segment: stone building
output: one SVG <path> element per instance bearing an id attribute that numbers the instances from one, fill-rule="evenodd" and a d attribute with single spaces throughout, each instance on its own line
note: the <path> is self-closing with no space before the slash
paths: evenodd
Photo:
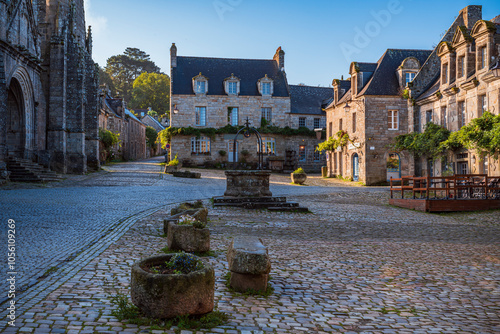
<path id="1" fill-rule="evenodd" d="M 408 133 L 408 110 L 407 101 L 401 97 L 403 90 L 412 79 L 432 51 L 422 50 L 408 50 L 388 49 L 376 63 L 364 63 L 352 62 L 349 70 L 350 76 L 349 80 L 333 80 L 334 98 L 330 105 L 326 108 L 327 120 L 327 137 L 336 136 L 339 131 L 345 131 L 353 142 L 344 147 L 339 147 L 333 152 L 327 153 L 327 164 L 329 176 L 340 176 L 363 182 L 370 185 L 386 182 L 391 176 L 398 177 L 402 174 L 409 174 L 411 161 L 407 154 L 394 152 L 389 148 L 392 141 L 397 135 Z"/>
<path id="2" fill-rule="evenodd" d="M 159 132 L 165 129 L 165 128 L 156 117 L 151 116 L 146 114 L 141 120 L 146 126 L 149 126 L 155 129 L 155 131 Z M 149 150 L 147 150 L 148 155 L 161 155 L 165 154 L 165 150 L 161 147 L 161 144 L 158 140 L 157 143 L 154 148 L 153 152 L 149 152 Z"/>
<path id="3" fill-rule="evenodd" d="M 127 109 L 125 104 L 122 98 L 112 98 L 108 95 L 102 97 L 99 119 L 99 128 L 108 130 L 119 135 L 120 143 L 113 149 L 116 159 L 129 160 L 138 160 L 147 158 L 146 137 L 146 125 L 137 118 L 131 111 Z M 102 153 L 100 157 L 101 161 L 105 161 L 104 150 L 101 149 Z"/>
<path id="4" fill-rule="evenodd" d="M 500 78 L 494 76 L 491 69 L 498 62 L 500 42 L 500 17 L 498 16 L 490 21 L 482 20 L 482 6 L 468 6 L 459 12 L 457 17 L 429 58 L 419 71 L 409 88 L 411 100 L 409 104 L 410 124 L 410 131 L 423 132 L 425 124 L 431 121 L 455 132 L 473 119 L 481 116 L 483 112 L 487 110 L 498 115 L 500 108 L 499 100 L 500 90 Z M 416 158 L 414 174 L 418 176 L 439 175 L 445 170 L 451 171 L 457 174 L 478 173 L 500 176 L 499 160 L 473 151 L 463 150 L 458 152 L 449 152 L 448 157 L 443 160 L 433 160 L 426 157 Z"/>
<path id="5" fill-rule="evenodd" d="M 0 0 L 0 162 L 7 162 L 11 159 L 25 159 L 39 163 L 60 173 L 85 173 L 89 169 L 99 168 L 98 150 L 98 101 L 97 97 L 98 81 L 96 66 L 92 59 L 92 40 L 90 30 L 86 31 L 84 16 L 83 0 L 10 0 Z"/>
<path id="6" fill-rule="evenodd" d="M 313 131 L 315 125 L 324 125 L 325 114 L 323 109 L 326 104 L 325 100 L 333 96 L 333 89 L 302 86 L 289 86 L 284 68 L 284 51 L 279 47 L 273 58 L 268 60 L 191 57 L 177 56 L 177 49 L 174 43 L 171 48 L 171 126 L 175 128 L 184 128 L 203 129 L 209 128 L 220 129 L 229 126 L 243 126 L 247 120 L 255 128 L 266 127 L 277 131 L 262 131 L 262 149 L 265 166 L 271 161 L 282 160 L 286 170 L 301 166 L 309 170 L 319 170 L 324 163 L 324 157 L 313 152 L 319 141 Z M 239 161 L 251 163 L 257 161 L 258 144 L 255 136 L 246 139 L 239 137 L 235 155 L 233 157 L 235 133 L 220 133 L 212 136 L 204 135 L 174 136 L 171 140 L 171 155 L 176 155 L 186 164 L 211 165 L 209 164 Z M 287 135 L 282 130 L 288 128 L 296 129 L 303 127 L 302 134 Z"/>

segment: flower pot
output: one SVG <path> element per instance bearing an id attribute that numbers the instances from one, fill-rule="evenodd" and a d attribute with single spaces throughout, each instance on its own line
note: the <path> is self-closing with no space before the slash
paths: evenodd
<path id="1" fill-rule="evenodd" d="M 170 250 L 181 250 L 187 252 L 208 252 L 210 249 L 210 230 L 207 228 L 196 228 L 191 225 L 180 225 L 171 221 L 168 222 L 167 235 L 167 245 Z"/>
<path id="2" fill-rule="evenodd" d="M 303 184 L 306 180 L 307 178 L 307 174 L 303 173 L 291 173 L 291 178 L 293 183 L 299 184 Z"/>
<path id="3" fill-rule="evenodd" d="M 132 266 L 131 275 L 131 297 L 132 301 L 146 316 L 161 319 L 174 317 L 184 315 L 198 315 L 208 313 L 214 310 L 214 292 L 215 280 L 214 269 L 207 261 L 203 260 L 204 264 L 203 269 L 186 274 L 156 274 L 145 271 L 141 267 L 145 265 L 159 265 L 169 260 L 174 254 L 167 254 L 150 257 L 137 262 Z"/>

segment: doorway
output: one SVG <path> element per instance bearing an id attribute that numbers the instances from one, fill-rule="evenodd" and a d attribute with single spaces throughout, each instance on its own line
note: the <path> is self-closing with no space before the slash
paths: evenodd
<path id="1" fill-rule="evenodd" d="M 352 157 L 352 170 L 353 180 L 355 181 L 359 181 L 359 157 L 357 153 L 354 153 Z"/>
<path id="2" fill-rule="evenodd" d="M 394 178 L 401 178 L 401 162 L 400 157 L 398 153 L 390 153 L 387 159 L 387 164 L 386 162 L 387 170 L 387 181 L 390 181 L 391 177 Z"/>

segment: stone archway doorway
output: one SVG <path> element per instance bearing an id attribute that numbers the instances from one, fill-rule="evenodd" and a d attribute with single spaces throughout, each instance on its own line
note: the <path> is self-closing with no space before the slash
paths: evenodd
<path id="1" fill-rule="evenodd" d="M 7 134 L 6 138 L 7 154 L 10 157 L 24 158 L 26 143 L 26 129 L 25 106 L 22 89 L 20 84 L 14 77 L 11 81 L 8 91 L 7 110 Z"/>

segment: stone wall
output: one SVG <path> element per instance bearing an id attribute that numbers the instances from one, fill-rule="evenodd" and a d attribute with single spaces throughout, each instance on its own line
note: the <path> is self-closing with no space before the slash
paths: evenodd
<path id="1" fill-rule="evenodd" d="M 219 163 L 232 164 L 232 154 L 235 134 L 228 134 L 224 135 L 217 135 L 210 140 L 210 154 L 196 154 L 191 152 L 191 136 L 173 136 L 171 143 L 171 153 L 172 157 L 178 155 L 179 160 L 186 162 L 192 165 L 215 165 Z M 263 135 L 263 138 L 274 138 L 276 146 L 275 156 L 285 159 L 287 158 L 287 151 L 292 151 L 296 152 L 295 157 L 298 157 L 299 146 L 305 146 L 306 151 L 305 160 L 301 161 L 292 161 L 294 168 L 303 167 L 306 171 L 315 172 L 319 172 L 321 167 L 325 165 L 326 154 L 314 154 L 315 148 L 319 141 L 315 137 L 297 136 L 267 135 Z M 245 138 L 241 134 L 238 138 L 237 152 L 238 152 L 237 160 L 255 164 L 258 160 L 257 149 L 258 151 L 257 139 L 254 134 L 249 138 Z M 263 157 L 264 165 L 267 166 L 267 158 L 271 156 L 266 154 Z M 244 150 L 248 151 L 249 155 L 245 157 L 240 153 Z M 219 151 L 225 151 L 225 156 L 220 156 Z"/>
<path id="2" fill-rule="evenodd" d="M 266 107 L 272 108 L 272 119 L 271 124 L 282 127 L 288 125 L 288 113 L 290 109 L 290 99 L 287 97 L 245 96 L 213 96 L 175 95 L 171 97 L 171 106 L 176 105 L 179 111 L 178 114 L 171 113 L 171 127 L 196 127 L 195 110 L 196 107 L 206 107 L 207 112 L 206 125 L 201 127 L 210 127 L 219 128 L 228 125 L 228 107 L 239 107 L 238 121 L 239 125 L 243 125 L 248 117 L 251 126 L 260 127 L 262 114 L 261 108 Z"/>
<path id="3" fill-rule="evenodd" d="M 344 111 L 344 103 L 334 108 L 327 109 L 327 122 L 328 136 L 335 135 L 340 130 L 346 131 L 353 142 L 342 149 L 329 153 L 327 162 L 329 177 L 341 176 L 347 178 L 353 178 L 353 156 L 357 153 L 359 160 L 359 181 L 363 182 L 368 185 L 382 183 L 387 180 L 387 160 L 390 153 L 395 153 L 389 147 L 395 137 L 408 132 L 408 121 L 407 102 L 399 96 L 365 96 L 348 103 L 352 106 L 349 112 Z M 401 175 L 408 175 L 412 173 L 411 161 L 409 155 L 400 152 Z M 399 115 L 398 130 L 388 130 L 388 110 L 397 110 Z M 356 122 L 355 131 L 353 125 L 354 117 Z"/>

